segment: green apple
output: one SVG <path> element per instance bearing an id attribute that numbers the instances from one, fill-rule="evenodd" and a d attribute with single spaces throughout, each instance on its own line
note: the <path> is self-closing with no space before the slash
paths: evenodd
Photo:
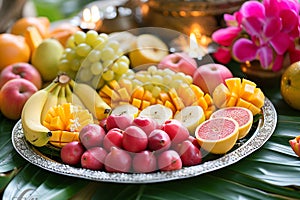
<path id="1" fill-rule="evenodd" d="M 43 81 L 52 81 L 57 75 L 59 70 L 58 67 L 59 61 L 63 53 L 64 49 L 63 47 L 58 40 L 50 38 L 43 40 L 42 42 L 36 49 L 33 53 L 31 60 L 32 65 L 36 67 L 40 73 L 42 77 Z"/>

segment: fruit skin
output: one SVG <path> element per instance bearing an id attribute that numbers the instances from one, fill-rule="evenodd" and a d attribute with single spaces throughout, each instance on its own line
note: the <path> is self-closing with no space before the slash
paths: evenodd
<path id="1" fill-rule="evenodd" d="M 46 17 L 24 17 L 22 18 L 21 18 L 14 23 L 11 28 L 11 33 L 14 34 L 19 35 L 23 35 L 28 27 L 32 26 L 36 27 L 39 32 L 42 36 L 43 38 L 47 38 L 49 33 L 50 23 L 49 19 Z"/>
<path id="2" fill-rule="evenodd" d="M 70 84 L 71 86 L 75 95 L 77 95 L 86 108 L 91 112 L 96 119 L 101 120 L 107 117 L 111 111 L 111 107 L 107 104 L 105 102 L 98 94 L 95 89 L 90 86 L 90 85 L 83 83 L 77 83 L 71 79 Z"/>
<path id="3" fill-rule="evenodd" d="M 107 155 L 107 151 L 104 148 L 100 147 L 94 147 L 87 150 L 82 154 L 81 159 L 81 165 L 84 169 L 85 168 L 93 170 L 100 170 L 104 168 L 104 162 Z"/>
<path id="4" fill-rule="evenodd" d="M 103 147 L 108 151 L 110 151 L 113 146 L 115 147 L 122 148 L 123 131 L 124 130 L 122 130 L 118 128 L 114 128 L 110 130 L 106 133 L 106 134 L 103 140 Z"/>
<path id="5" fill-rule="evenodd" d="M 107 155 L 105 159 L 105 168 L 107 172 L 129 172 L 131 169 L 132 164 L 132 160 L 131 156 L 127 151 L 120 149 L 116 147 L 112 147 L 110 152 Z"/>
<path id="6" fill-rule="evenodd" d="M 123 130 L 130 126 L 133 120 L 132 116 L 128 115 L 117 115 L 111 114 L 113 115 L 109 115 L 106 120 L 106 129 L 109 130 L 115 128 L 119 128 Z"/>
<path id="7" fill-rule="evenodd" d="M 34 84 L 37 88 L 37 89 L 41 89 L 42 83 L 41 75 L 39 73 L 35 67 L 28 63 L 20 62 L 19 63 L 15 63 L 5 67 L 1 72 L 0 77 L 0 88 L 8 81 L 12 79 L 16 79 L 21 78 L 28 80 Z"/>
<path id="8" fill-rule="evenodd" d="M 158 152 L 162 152 L 169 149 L 171 145 L 171 140 L 168 134 L 164 131 L 159 129 L 155 129 L 149 134 L 148 139 L 148 149 L 152 151 Z"/>
<path id="9" fill-rule="evenodd" d="M 221 83 L 224 83 L 224 80 L 228 78 L 232 78 L 233 76 L 230 70 L 225 66 L 220 64 L 210 63 L 211 64 L 206 64 L 198 67 L 193 76 L 193 83 L 198 86 L 206 93 L 212 94 L 216 86 L 217 86 Z"/>
<path id="10" fill-rule="evenodd" d="M 300 100 L 299 102 L 300 96 L 300 78 L 299 80 L 300 72 L 300 61 L 297 61 L 288 67 L 283 74 L 281 80 L 280 88 L 281 94 L 285 102 L 290 106 L 295 109 L 300 110 Z"/>
<path id="11" fill-rule="evenodd" d="M 38 91 L 38 90 L 34 84 L 29 81 L 25 79 L 14 79 L 5 83 L 3 87 L 1 88 L 0 93 L 0 109 L 3 115 L 8 118 L 14 120 L 18 120 L 21 116 L 22 110 L 26 102 L 34 93 Z"/>
<path id="12" fill-rule="evenodd" d="M 131 124 L 132 125 L 136 126 L 142 129 L 147 135 L 148 137 L 152 131 L 159 127 L 158 123 L 153 119 L 148 117 L 143 117 L 139 116 L 135 118 L 134 118 Z"/>
<path id="13" fill-rule="evenodd" d="M 28 141 L 32 144 L 39 147 L 44 145 L 47 144 L 52 134 L 50 130 L 41 124 L 41 117 L 42 111 L 49 94 L 49 92 L 51 92 L 53 88 L 57 86 L 58 84 L 57 82 L 53 82 L 45 88 L 34 93 L 26 102 L 23 108 L 21 116 L 21 121 L 25 138 Z"/>
<path id="14" fill-rule="evenodd" d="M 179 152 L 178 152 L 182 161 L 183 166 L 191 166 L 196 165 L 201 163 L 202 159 L 202 154 L 199 148 L 196 147 L 191 141 L 187 140 L 185 140 L 185 141 L 181 143 L 179 148 Z"/>
<path id="15" fill-rule="evenodd" d="M 135 154 L 134 154 L 132 162 L 132 165 L 134 172 L 141 173 L 145 173 L 154 172 L 156 169 L 157 171 L 157 162 L 156 157 L 153 152 L 146 150 L 143 151 Z"/>
<path id="16" fill-rule="evenodd" d="M 194 73 L 197 68 L 197 64 L 195 60 L 188 55 L 188 54 L 184 52 L 179 52 L 181 53 L 173 53 L 168 55 L 162 59 L 158 65 L 158 68 L 163 69 L 168 68 L 176 72 L 182 72 L 188 75 L 193 76 Z"/>
<path id="17" fill-rule="evenodd" d="M 81 157 L 85 151 L 84 147 L 83 146 L 80 142 L 76 141 L 74 141 L 67 144 L 63 147 L 62 148 L 60 152 L 60 156 L 62 160 L 65 164 L 74 165 L 80 164 L 81 160 Z"/>
<path id="18" fill-rule="evenodd" d="M 289 143 L 295 153 L 299 158 L 300 156 L 300 136 L 298 136 L 293 139 L 289 140 Z"/>
<path id="19" fill-rule="evenodd" d="M 126 128 L 123 133 L 122 145 L 124 149 L 130 152 L 138 152 L 142 151 L 146 149 L 148 144 L 148 138 L 145 132 L 140 128 L 136 126 L 130 126 Z"/>
<path id="20" fill-rule="evenodd" d="M 0 61 L 0 71 L 2 71 L 5 67 L 14 63 L 21 62 L 29 62 L 30 60 L 30 54 L 31 56 L 30 48 L 26 42 L 24 37 L 7 33 L 2 33 L 4 34 L 0 34 L 0 44 L 1 48 Z"/>
<path id="21" fill-rule="evenodd" d="M 100 146 L 102 145 L 105 134 L 105 130 L 99 125 L 95 124 L 88 124 L 81 129 L 79 133 L 79 139 L 86 149 L 91 149 L 89 148 Z"/>
<path id="22" fill-rule="evenodd" d="M 234 106 L 236 107 L 228 107 L 219 109 L 212 114 L 210 118 L 221 117 L 228 117 L 233 119 L 237 121 L 239 125 L 239 135 L 238 139 L 241 139 L 245 137 L 249 132 L 253 123 L 253 117 L 252 113 L 249 109 L 242 107 Z M 247 123 L 243 123 L 244 121 L 242 120 L 246 118 L 244 117 L 248 117 L 249 121 L 248 119 Z"/>
<path id="23" fill-rule="evenodd" d="M 162 171 L 167 171 L 178 170 L 182 168 L 182 162 L 179 155 L 176 151 L 172 150 L 168 150 L 163 152 L 159 155 L 158 156 L 157 160 L 158 164 L 158 168 Z"/>
<path id="24" fill-rule="evenodd" d="M 187 128 L 182 125 L 182 123 L 175 119 L 172 119 L 168 120 L 163 124 L 161 129 L 166 132 L 169 136 L 171 140 L 172 144 L 177 144 L 182 142 L 187 139 L 188 139 L 189 135 L 189 132 Z"/>
<path id="25" fill-rule="evenodd" d="M 205 115 L 203 110 L 202 107 L 198 106 L 187 106 L 175 114 L 174 119 L 178 120 L 179 121 L 188 129 L 190 134 L 193 135 L 195 134 L 195 131 L 198 125 L 205 121 Z"/>
<path id="26" fill-rule="evenodd" d="M 62 45 L 56 40 L 51 38 L 50 38 L 43 40 L 33 53 L 32 55 L 31 62 L 38 70 L 40 73 L 42 77 L 43 81 L 52 81 L 58 74 L 59 69 L 58 68 L 59 61 L 63 53 L 64 49 Z"/>
<path id="27" fill-rule="evenodd" d="M 158 64 L 161 60 L 163 58 L 169 54 L 168 48 L 166 44 L 159 38 L 151 34 L 141 34 L 136 38 L 136 42 L 135 45 L 129 53 L 129 57 L 130 59 L 131 65 L 133 68 L 138 67 L 143 67 L 143 65 L 154 64 L 154 63 Z"/>
<path id="28" fill-rule="evenodd" d="M 236 121 L 230 118 L 224 117 L 220 117 L 216 118 L 208 119 L 197 127 L 195 134 L 195 136 L 201 148 L 208 152 L 215 154 L 223 154 L 227 153 L 230 149 L 232 149 L 236 142 L 238 138 L 239 133 L 238 130 L 239 125 Z M 219 135 L 224 133 L 224 129 L 222 129 L 226 124 L 226 123 L 231 125 L 234 128 L 232 132 L 228 135 L 224 137 Z M 217 138 L 211 139 L 207 139 L 200 136 L 201 133 L 205 134 L 205 136 L 215 137 Z M 203 132 L 199 132 L 203 130 Z"/>

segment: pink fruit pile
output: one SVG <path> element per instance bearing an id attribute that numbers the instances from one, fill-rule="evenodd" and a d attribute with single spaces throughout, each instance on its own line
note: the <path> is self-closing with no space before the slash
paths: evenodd
<path id="1" fill-rule="evenodd" d="M 110 115 L 106 121 L 105 126 L 101 126 L 96 124 L 89 124 L 82 129 L 79 134 L 80 142 L 70 142 L 61 149 L 61 158 L 64 163 L 89 169 L 96 170 L 100 170 L 108 172 L 141 173 L 147 173 L 157 171 L 167 171 L 180 169 L 184 166 L 190 166 L 200 164 L 202 160 L 202 156 L 198 142 L 194 137 L 189 135 L 187 128 L 183 126 L 180 122 L 174 119 L 167 120 L 164 124 L 158 125 L 155 120 L 147 117 L 141 117 L 133 118 L 127 115 Z"/>

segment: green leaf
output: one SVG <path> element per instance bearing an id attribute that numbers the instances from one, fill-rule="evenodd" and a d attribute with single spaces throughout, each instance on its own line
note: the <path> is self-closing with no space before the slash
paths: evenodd
<path id="1" fill-rule="evenodd" d="M 51 173 L 31 164 L 27 164 L 21 172 L 10 182 L 5 191 L 3 195 L 3 200 L 18 199 L 45 199 L 43 200 L 52 199 L 67 199 L 71 197 L 77 193 L 80 189 L 88 183 L 88 181 L 81 179 L 74 178 L 57 174 Z"/>
<path id="2" fill-rule="evenodd" d="M 24 165 L 25 161 L 24 160 L 14 149 L 11 142 L 11 136 L 13 127 L 16 122 L 14 121 L 8 120 L 1 115 L 0 116 L 0 120 L 1 118 L 0 125 L 0 137 L 1 135 L 0 144 L 0 150 L 1 148 L 0 155 L 0 173 L 3 173 L 8 172 L 23 165 Z"/>

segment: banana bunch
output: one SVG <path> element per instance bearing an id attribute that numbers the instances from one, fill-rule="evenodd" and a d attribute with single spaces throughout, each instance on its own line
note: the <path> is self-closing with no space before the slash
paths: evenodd
<path id="1" fill-rule="evenodd" d="M 110 106 L 106 104 L 94 89 L 90 86 L 84 83 L 77 83 L 65 74 L 61 74 L 56 77 L 57 78 L 45 88 L 34 93 L 26 102 L 23 108 L 21 116 L 21 121 L 24 133 L 25 138 L 32 144 L 39 147 L 47 144 L 52 135 L 51 131 L 42 124 L 46 116 L 49 109 L 55 106 L 64 104 L 65 103 L 71 103 L 87 109 L 89 110 L 96 120 L 101 120 L 109 114 L 111 110 Z"/>

